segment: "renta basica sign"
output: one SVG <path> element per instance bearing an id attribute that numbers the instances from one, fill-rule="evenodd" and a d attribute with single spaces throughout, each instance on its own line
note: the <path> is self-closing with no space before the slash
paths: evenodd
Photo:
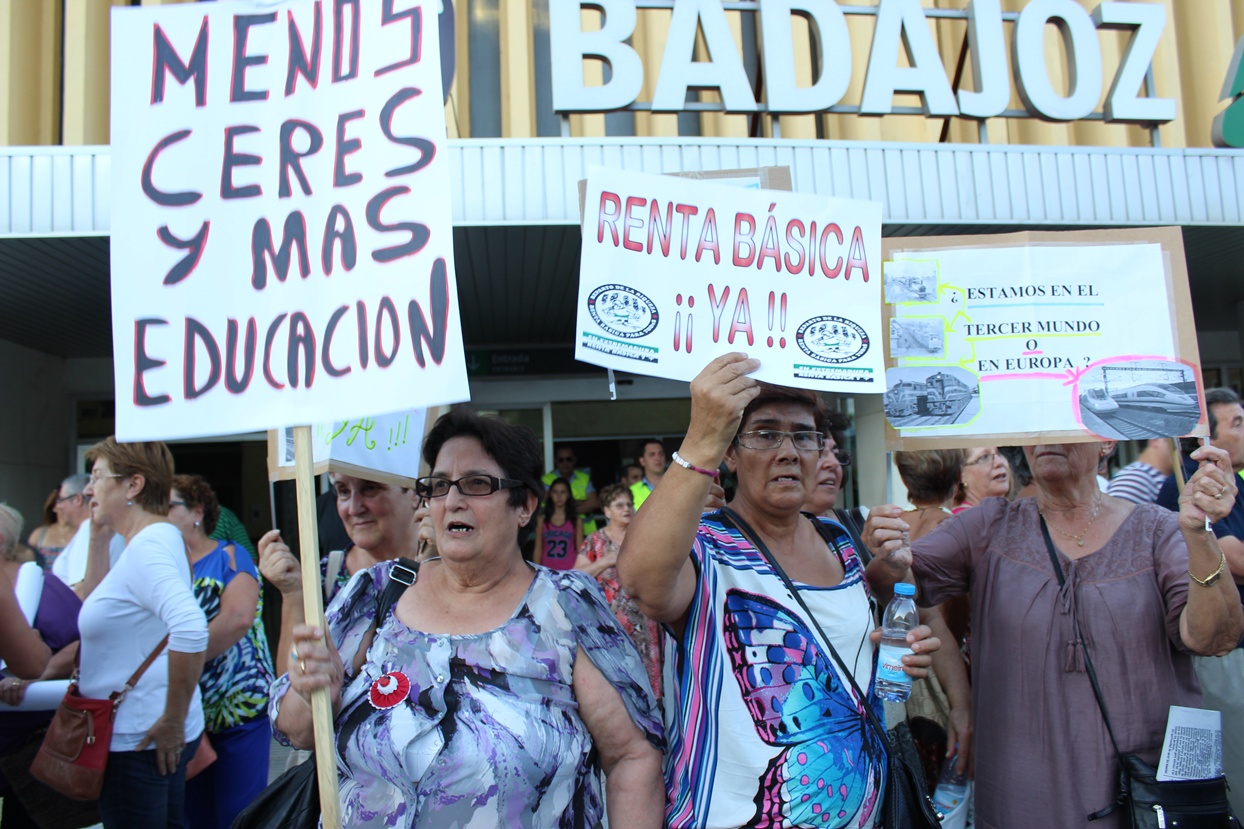
<path id="1" fill-rule="evenodd" d="M 1073 0 L 1030 0 L 1011 24 L 1011 64 L 1008 68 L 1001 0 L 971 0 L 966 9 L 968 45 L 976 88 L 953 90 L 920 0 L 882 0 L 870 9 L 876 19 L 858 114 L 879 116 L 892 113 L 895 93 L 918 93 L 926 116 L 985 119 L 1008 112 L 1012 78 L 1029 115 L 1046 120 L 1071 121 L 1090 117 L 1101 99 L 1106 76 L 1097 31 L 1104 28 L 1131 32 L 1104 102 L 1103 117 L 1107 122 L 1166 123 L 1177 117 L 1175 100 L 1144 96 L 1145 79 L 1166 23 L 1165 7 L 1160 3 L 1102 2 L 1091 13 Z M 816 113 L 839 104 L 852 79 L 853 54 L 843 6 L 831 0 L 755 0 L 765 100 L 756 101 L 720 0 L 675 0 L 650 108 L 654 113 L 683 111 L 689 89 L 718 89 L 726 112 Z M 645 68 L 639 54 L 626 42 L 636 29 L 637 7 L 655 7 L 650 0 L 552 0 L 549 5 L 553 108 L 562 113 L 603 112 L 634 107 L 643 85 Z M 791 15 L 803 15 L 818 34 L 812 40 L 820 76 L 807 88 L 796 85 Z M 1047 24 L 1061 31 L 1067 57 L 1068 95 L 1048 75 L 1044 39 Z M 584 84 L 583 62 L 589 58 L 608 62 L 611 72 L 602 86 Z M 598 31 L 582 31 L 581 9 L 603 11 L 603 23 Z M 702 32 L 710 61 L 693 61 L 697 30 Z M 899 48 L 904 48 L 910 66 L 898 66 Z"/>

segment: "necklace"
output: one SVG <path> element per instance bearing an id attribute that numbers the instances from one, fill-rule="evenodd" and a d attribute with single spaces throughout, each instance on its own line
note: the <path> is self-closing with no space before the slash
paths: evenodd
<path id="1" fill-rule="evenodd" d="M 1078 546 L 1083 547 L 1084 545 L 1083 539 L 1095 521 L 1099 514 L 1102 502 L 1101 497 L 1099 493 L 1088 522 L 1081 533 L 1077 535 L 1065 532 L 1047 521 L 1047 525 L 1063 536 L 1075 540 Z M 1039 510 L 1040 515 L 1045 518 L 1045 513 Z"/>

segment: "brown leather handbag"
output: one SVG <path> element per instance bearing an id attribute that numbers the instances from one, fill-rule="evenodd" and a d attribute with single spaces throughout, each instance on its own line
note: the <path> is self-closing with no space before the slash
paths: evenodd
<path id="1" fill-rule="evenodd" d="M 33 777 L 66 796 L 78 800 L 97 800 L 100 796 L 117 708 L 169 642 L 167 635 L 127 681 L 123 690 L 114 692 L 106 700 L 87 698 L 78 694 L 77 669 L 29 771 Z"/>

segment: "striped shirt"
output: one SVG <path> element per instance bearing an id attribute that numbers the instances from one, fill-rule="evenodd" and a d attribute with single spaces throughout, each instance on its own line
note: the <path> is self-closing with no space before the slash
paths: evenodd
<path id="1" fill-rule="evenodd" d="M 1167 476 L 1151 465 L 1138 461 L 1123 468 L 1110 480 L 1106 491 L 1108 495 L 1139 504 L 1154 503 Z"/>

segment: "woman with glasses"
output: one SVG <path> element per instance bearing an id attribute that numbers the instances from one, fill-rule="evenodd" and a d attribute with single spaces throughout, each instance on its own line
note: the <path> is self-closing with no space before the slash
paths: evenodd
<path id="1" fill-rule="evenodd" d="M 411 488 L 335 473 L 331 477 L 338 513 L 352 544 L 343 552 L 322 551 L 320 566 L 326 603 L 342 589 L 352 576 L 381 562 L 403 557 L 416 558 L 420 525 L 416 518 L 417 498 Z M 259 539 L 259 568 L 264 578 L 281 592 L 281 626 L 274 668 L 283 673 L 294 626 L 304 621 L 301 571 L 299 562 L 281 536 L 279 529 L 273 529 Z"/>
<path id="2" fill-rule="evenodd" d="M 628 531 L 618 563 L 622 583 L 645 615 L 667 626 L 664 700 L 670 752 L 666 762 L 667 820 L 669 827 L 805 826 L 872 827 L 880 814 L 886 749 L 863 720 L 863 706 L 881 707 L 873 691 L 875 631 L 862 565 L 846 531 L 837 523 L 800 512 L 814 483 L 824 441 L 825 411 L 816 393 L 762 384 L 748 376 L 760 363 L 737 352 L 714 359 L 691 384 L 692 408 L 688 432 L 659 485 Z M 939 642 L 921 625 L 907 637 L 915 652 L 903 658 L 906 672 L 922 677 Z M 738 481 L 729 508 L 700 515 L 722 459 Z M 780 565 L 799 593 L 792 596 L 775 569 Z M 846 670 L 862 690 L 863 699 L 855 694 Z M 830 644 L 844 662 L 842 669 L 830 653 Z"/>
<path id="3" fill-rule="evenodd" d="M 208 620 L 209 639 L 200 684 L 207 732 L 218 759 L 187 783 L 187 818 L 190 829 L 229 829 L 238 813 L 262 791 L 267 781 L 271 728 L 266 714 L 269 688 L 274 677 L 263 623 L 259 576 L 248 552 L 238 544 L 211 538 L 222 510 L 209 483 L 199 475 L 176 475 L 171 495 L 169 519 L 182 533 L 193 571 L 195 595 Z"/>
<path id="4" fill-rule="evenodd" d="M 164 443 L 119 443 L 111 436 L 89 450 L 86 457 L 93 470 L 84 493 L 91 501 L 91 547 L 84 584 L 87 595 L 79 615 L 80 645 L 79 691 L 84 697 L 102 699 L 124 688 L 129 678 L 152 653 L 159 654 L 117 708 L 99 807 L 104 829 L 152 829 L 184 825 L 184 780 L 186 765 L 194 755 L 205 726 L 198 682 L 209 637 L 206 619 L 193 594 L 190 565 L 182 535 L 167 517 L 173 478 L 173 457 Z M 123 554 L 109 570 L 109 542 L 114 532 L 127 540 Z"/>
<path id="5" fill-rule="evenodd" d="M 603 771 L 611 826 L 661 827 L 661 733 L 658 710 L 639 658 L 590 576 L 574 571 L 558 572 L 524 562 L 519 537 L 529 530 L 542 492 L 540 449 L 532 430 L 458 409 L 438 419 L 422 449 L 432 471 L 415 489 L 430 502 L 438 556 L 425 560 L 415 573 L 385 561 L 354 579 L 326 610 L 327 632 L 297 625 L 287 674 L 275 683 L 272 713 L 278 738 L 305 747 L 313 743 L 309 696 L 314 688 L 328 688 L 335 711 L 343 825 L 352 827 L 495 826 L 515 827 L 596 826 L 604 814 L 599 774 Z M 390 579 L 410 584 L 382 618 L 379 604 Z"/>
<path id="6" fill-rule="evenodd" d="M 37 564 L 45 570 L 50 570 L 54 561 L 73 538 L 81 519 L 77 517 L 84 514 L 86 510 L 79 507 L 85 502 L 81 492 L 87 481 L 86 475 L 74 475 L 50 493 L 45 501 L 42 512 L 43 524 L 30 532 L 27 544 L 35 552 Z M 75 484 L 77 488 L 68 493 L 64 491 Z"/>
<path id="7" fill-rule="evenodd" d="M 952 512 L 956 514 L 966 509 L 977 505 L 987 497 L 1006 497 L 1010 489 L 1010 467 L 1005 457 L 996 446 L 971 449 L 961 467 L 959 486 L 955 494 Z"/>

